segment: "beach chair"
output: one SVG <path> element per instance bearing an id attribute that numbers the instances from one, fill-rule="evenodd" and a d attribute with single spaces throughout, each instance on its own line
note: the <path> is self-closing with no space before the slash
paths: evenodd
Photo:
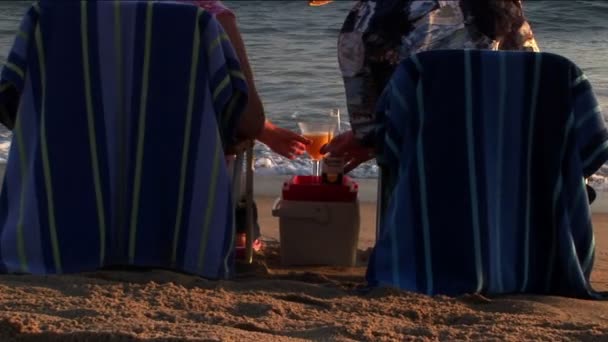
<path id="1" fill-rule="evenodd" d="M 507 293 L 536 293 L 592 298 L 601 296 L 590 287 L 589 278 L 594 261 L 595 244 L 585 180 L 608 160 L 608 133 L 590 84 L 580 69 L 563 57 L 546 53 L 455 50 L 425 52 L 412 56 L 401 63 L 379 101 L 378 160 L 382 170 L 380 216 L 378 236 L 368 267 L 367 278 L 370 286 L 392 286 L 419 293 L 457 295 L 468 293 L 502 294 Z"/>
<path id="2" fill-rule="evenodd" d="M 226 147 L 235 145 L 235 128 L 246 103 L 246 84 L 235 53 L 220 25 L 212 16 L 195 6 L 180 3 L 136 1 L 51 1 L 34 4 L 26 14 L 2 73 L 0 91 L 3 123 L 15 128 L 0 200 L 0 272 L 5 273 L 53 274 L 90 271 L 113 265 L 165 268 L 216 279 L 232 276 L 234 253 L 234 206 L 232 193 L 239 182 L 231 183 L 224 157 Z"/>

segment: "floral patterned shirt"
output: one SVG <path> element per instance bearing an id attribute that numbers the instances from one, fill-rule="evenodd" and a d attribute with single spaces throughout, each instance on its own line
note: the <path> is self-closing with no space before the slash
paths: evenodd
<path id="1" fill-rule="evenodd" d="M 473 17 L 465 7 L 466 0 L 457 1 L 451 0 L 358 0 L 344 22 L 338 41 L 338 58 L 345 85 L 347 104 L 351 125 L 356 137 L 366 144 L 371 144 L 371 134 L 374 128 L 375 103 L 399 62 L 413 53 L 437 49 L 494 49 L 539 51 L 528 22 L 512 23 L 514 30 L 500 40 L 494 40 L 479 32 L 473 24 Z M 495 1 L 496 10 L 509 11 L 521 11 L 521 1 L 503 1 Z"/>

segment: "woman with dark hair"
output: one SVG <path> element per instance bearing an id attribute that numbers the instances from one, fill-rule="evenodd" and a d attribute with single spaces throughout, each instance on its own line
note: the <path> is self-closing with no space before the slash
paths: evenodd
<path id="1" fill-rule="evenodd" d="M 531 30 L 524 16 L 521 0 L 358 0 L 348 15 L 340 32 L 338 46 L 338 58 L 344 81 L 349 116 L 352 130 L 335 137 L 322 151 L 334 155 L 346 157 L 345 173 L 373 157 L 373 133 L 375 125 L 375 103 L 400 61 L 412 54 L 428 50 L 469 48 L 476 49 L 539 51 Z"/>

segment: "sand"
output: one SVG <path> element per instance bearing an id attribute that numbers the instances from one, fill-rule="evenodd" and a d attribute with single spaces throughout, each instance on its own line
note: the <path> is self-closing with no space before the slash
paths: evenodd
<path id="1" fill-rule="evenodd" d="M 258 255 L 254 265 L 240 267 L 241 277 L 232 281 L 213 281 L 166 271 L 101 271 L 88 274 L 64 276 L 0 276 L 0 341 L 241 341 L 248 339 L 259 341 L 320 340 L 327 341 L 437 340 L 452 341 L 462 340 L 507 341 L 535 340 L 554 341 L 608 341 L 608 302 L 579 300 L 559 297 L 513 296 L 494 298 L 471 296 L 452 298 L 441 296 L 431 297 L 386 289 L 364 293 L 359 289 L 363 282 L 364 267 L 345 268 L 329 267 L 290 268 L 280 267 L 273 238 L 278 238 L 278 221 L 270 215 L 271 197 L 257 197 L 263 232 L 270 239 L 265 255 Z M 608 291 L 608 215 L 597 213 L 594 217 L 598 253 L 593 279 L 596 289 Z M 362 229 L 360 243 L 360 260 L 362 266 L 374 239 L 375 206 L 371 203 L 362 203 Z"/>

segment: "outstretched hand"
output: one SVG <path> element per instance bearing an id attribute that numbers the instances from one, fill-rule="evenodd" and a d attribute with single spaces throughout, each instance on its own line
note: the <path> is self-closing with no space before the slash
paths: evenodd
<path id="1" fill-rule="evenodd" d="M 321 149 L 321 153 L 329 153 L 331 156 L 344 157 L 345 159 L 344 173 L 348 173 L 359 165 L 374 158 L 374 149 L 362 146 L 356 139 L 352 131 L 347 131 L 335 137 L 326 145 Z"/>
<path id="2" fill-rule="evenodd" d="M 294 159 L 305 152 L 306 146 L 310 144 L 310 140 L 290 130 L 279 127 L 268 121 L 266 121 L 263 131 L 258 140 L 268 146 L 272 151 L 281 155 L 289 159 Z"/>

